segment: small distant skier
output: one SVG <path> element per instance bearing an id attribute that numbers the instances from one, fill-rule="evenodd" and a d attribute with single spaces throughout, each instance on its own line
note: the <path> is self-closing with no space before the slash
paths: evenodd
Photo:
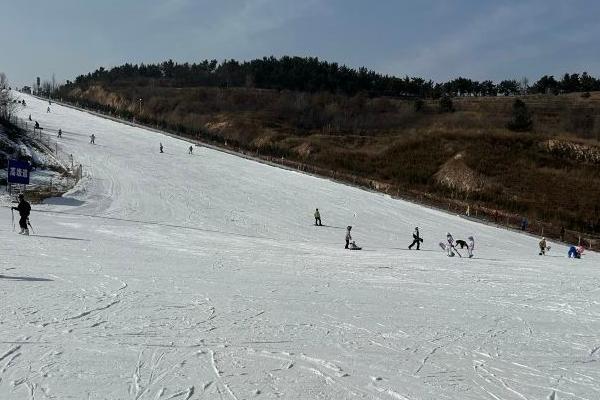
<path id="1" fill-rule="evenodd" d="M 320 213 L 318 208 L 317 207 L 314 214 L 315 222 L 315 226 L 322 226 L 321 220 Z"/>
<path id="2" fill-rule="evenodd" d="M 50 107 L 47 107 L 47 113 L 50 113 Z"/>
<path id="3" fill-rule="evenodd" d="M 423 240 L 420 236 L 419 229 L 418 227 L 415 227 L 415 229 L 413 233 L 413 242 L 408 247 L 409 250 L 412 250 L 412 248 L 416 243 L 416 250 L 420 250 L 420 243 L 424 241 Z"/>
<path id="4" fill-rule="evenodd" d="M 159 147 L 160 153 L 164 153 L 163 148 L 163 144 L 161 143 L 160 142 Z"/>
<path id="5" fill-rule="evenodd" d="M 20 215 L 19 225 L 21 229 L 20 234 L 25 235 L 29 235 L 28 222 L 29 217 L 31 209 L 30 205 L 24 198 L 24 194 L 18 194 L 19 203 L 17 207 L 11 207 L 12 210 L 17 210 Z"/>
<path id="6" fill-rule="evenodd" d="M 541 241 L 539 243 L 539 248 L 540 250 L 539 255 L 545 255 L 546 252 L 548 248 L 547 249 L 547 244 L 544 236 Z"/>
<path id="7" fill-rule="evenodd" d="M 468 242 L 467 247 L 468 257 L 471 258 L 473 257 L 473 252 L 475 244 L 474 242 L 474 238 L 473 236 L 469 236 L 468 238 Z"/>
<path id="8" fill-rule="evenodd" d="M 62 130 L 59 128 L 57 136 L 59 138 L 63 137 L 62 136 Z"/>
<path id="9" fill-rule="evenodd" d="M 347 228 L 345 238 L 346 243 L 345 245 L 345 249 L 348 249 L 349 247 L 350 242 L 352 239 L 351 232 L 352 226 L 347 226 Z"/>
<path id="10" fill-rule="evenodd" d="M 193 146 L 190 145 L 189 148 L 189 154 L 192 155 L 193 153 Z"/>
<path id="11" fill-rule="evenodd" d="M 90 142 L 91 144 L 95 144 L 95 134 L 92 134 L 90 137 Z"/>

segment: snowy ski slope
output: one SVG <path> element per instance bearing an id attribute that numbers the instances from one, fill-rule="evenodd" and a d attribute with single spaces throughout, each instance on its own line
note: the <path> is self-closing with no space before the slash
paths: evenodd
<path id="1" fill-rule="evenodd" d="M 565 247 L 554 243 L 548 257 L 537 256 L 537 239 L 325 180 L 268 166 L 198 146 L 190 156 L 186 154 L 190 143 L 55 105 L 46 113 L 47 102 L 23 95 L 28 105 L 21 117 L 31 116 L 46 128 L 63 128 L 62 147 L 83 162 L 85 177 L 71 193 L 35 207 L 31 217 L 37 236 L 23 237 L 12 232 L 9 209 L 5 209 L 0 227 L 2 254 L 0 269 L 0 399 L 413 399 L 600 399 L 600 256 L 588 253 L 582 260 L 568 260 Z M 449 230 L 457 238 L 476 237 L 476 259 L 447 258 L 437 245 Z M 352 225 L 354 238 L 365 250 L 354 253 L 343 249 L 345 225 Z M 413 228 L 419 225 L 425 240 L 422 252 L 406 250 Z M 314 207 L 319 207 L 325 227 L 312 227 Z M 164 143 L 166 154 L 158 154 L 159 141 Z M 88 144 L 91 133 L 96 135 L 96 145 Z"/>

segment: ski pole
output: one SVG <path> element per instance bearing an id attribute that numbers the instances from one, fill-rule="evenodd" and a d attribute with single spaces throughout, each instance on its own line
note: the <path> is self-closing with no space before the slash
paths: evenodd
<path id="1" fill-rule="evenodd" d="M 27 219 L 27 223 L 28 225 L 31 229 L 33 234 L 35 234 L 35 231 L 29 220 L 30 219 Z"/>
<path id="2" fill-rule="evenodd" d="M 452 246 L 453 250 L 458 254 L 461 259 L 462 257 L 462 255 L 458 251 L 455 246 Z"/>

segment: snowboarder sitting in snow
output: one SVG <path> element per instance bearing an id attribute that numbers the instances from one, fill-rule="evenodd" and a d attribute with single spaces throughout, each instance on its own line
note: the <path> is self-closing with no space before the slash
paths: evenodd
<path id="1" fill-rule="evenodd" d="M 415 226 L 415 230 L 413 234 L 413 242 L 409 245 L 408 249 L 411 250 L 414 245 L 416 244 L 417 248 L 415 249 L 420 250 L 420 243 L 424 242 L 422 241 L 424 240 L 420 237 L 419 228 Z"/>
<path id="2" fill-rule="evenodd" d="M 315 226 L 322 226 L 321 219 L 319 211 L 319 209 L 317 208 L 314 214 L 315 222 Z"/>
<path id="3" fill-rule="evenodd" d="M 11 207 L 11 209 L 19 211 L 20 216 L 19 225 L 21 229 L 20 234 L 29 235 L 28 224 L 28 219 L 30 214 L 31 208 L 30 204 L 25 200 L 23 194 L 18 194 L 19 203 L 17 207 Z"/>
<path id="4" fill-rule="evenodd" d="M 545 254 L 548 249 L 546 241 L 544 236 L 541 241 L 539 243 L 540 252 L 539 255 L 545 255 Z"/>
<path id="5" fill-rule="evenodd" d="M 38 121 L 35 121 L 35 129 L 40 129 L 40 125 L 39 125 Z"/>
<path id="6" fill-rule="evenodd" d="M 362 248 L 356 245 L 354 241 L 352 241 L 351 243 L 350 241 L 349 248 L 351 250 L 362 250 Z"/>
<path id="7" fill-rule="evenodd" d="M 582 254 L 583 254 L 584 249 L 581 245 L 576 247 L 575 246 L 571 246 L 568 252 L 568 257 L 571 258 L 575 258 L 580 259 Z"/>

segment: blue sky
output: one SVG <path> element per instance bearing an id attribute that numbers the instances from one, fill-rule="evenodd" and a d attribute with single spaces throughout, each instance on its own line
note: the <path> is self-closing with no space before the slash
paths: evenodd
<path id="1" fill-rule="evenodd" d="M 364 66 L 387 74 L 417 76 L 440 81 L 462 76 L 480 80 L 528 77 L 533 81 L 545 74 L 586 71 L 600 77 L 600 22 L 600 1 L 586 0 L 411 0 L 167 0 L 19 0 L 5 2 L 0 9 L 0 71 L 6 72 L 10 81 L 18 85 L 31 84 L 37 76 L 48 80 L 55 72 L 57 80 L 63 81 L 103 66 L 108 67 L 124 63 L 155 62 L 171 58 L 177 61 L 235 58 L 241 60 L 273 55 L 309 55 L 355 67 Z"/>

